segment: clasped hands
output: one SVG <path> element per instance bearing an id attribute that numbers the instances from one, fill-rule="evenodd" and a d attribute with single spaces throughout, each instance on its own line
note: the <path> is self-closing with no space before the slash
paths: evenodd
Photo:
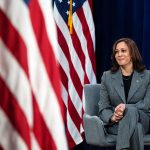
<path id="1" fill-rule="evenodd" d="M 119 122 L 123 117 L 125 109 L 125 104 L 122 103 L 117 106 L 116 107 L 114 113 L 111 118 L 111 122 L 114 123 L 115 122 Z"/>

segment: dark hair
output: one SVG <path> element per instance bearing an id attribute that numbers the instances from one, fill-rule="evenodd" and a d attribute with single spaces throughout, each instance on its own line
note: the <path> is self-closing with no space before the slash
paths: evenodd
<path id="1" fill-rule="evenodd" d="M 115 52 L 117 44 L 121 42 L 125 42 L 127 45 L 129 49 L 133 64 L 134 71 L 135 70 L 139 72 L 145 71 L 143 70 L 146 68 L 144 64 L 143 66 L 142 59 L 142 58 L 138 48 L 136 44 L 132 39 L 128 38 L 123 38 L 119 39 L 115 42 L 113 46 L 113 51 L 111 59 L 112 58 L 113 67 L 112 65 L 111 72 L 116 72 L 119 68 L 119 66 L 115 58 Z"/>

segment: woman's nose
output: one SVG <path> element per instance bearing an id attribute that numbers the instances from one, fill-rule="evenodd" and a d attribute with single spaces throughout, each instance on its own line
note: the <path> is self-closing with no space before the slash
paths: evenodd
<path id="1" fill-rule="evenodd" d="M 122 54 L 122 52 L 120 51 L 118 51 L 118 56 L 121 56 Z"/>

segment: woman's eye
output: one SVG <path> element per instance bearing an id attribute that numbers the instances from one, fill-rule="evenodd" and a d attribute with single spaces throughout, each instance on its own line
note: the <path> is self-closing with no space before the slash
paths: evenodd
<path id="1" fill-rule="evenodd" d="M 116 50 L 114 51 L 115 55 L 118 51 Z"/>
<path id="2" fill-rule="evenodd" d="M 121 52 L 123 52 L 123 53 L 127 51 L 124 49 L 122 49 Z"/>

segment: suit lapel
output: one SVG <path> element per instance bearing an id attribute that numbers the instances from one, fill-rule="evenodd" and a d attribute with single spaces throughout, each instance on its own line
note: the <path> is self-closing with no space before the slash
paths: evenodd
<path id="1" fill-rule="evenodd" d="M 123 84 L 122 75 L 120 70 L 117 71 L 117 72 L 112 75 L 112 83 L 117 93 L 120 97 L 123 102 L 126 103 L 124 89 Z"/>
<path id="2" fill-rule="evenodd" d="M 134 94 L 140 87 L 142 83 L 142 77 L 144 74 L 139 73 L 136 71 L 134 71 L 134 72 L 131 83 L 130 90 L 129 90 L 127 102 L 129 102 Z"/>

